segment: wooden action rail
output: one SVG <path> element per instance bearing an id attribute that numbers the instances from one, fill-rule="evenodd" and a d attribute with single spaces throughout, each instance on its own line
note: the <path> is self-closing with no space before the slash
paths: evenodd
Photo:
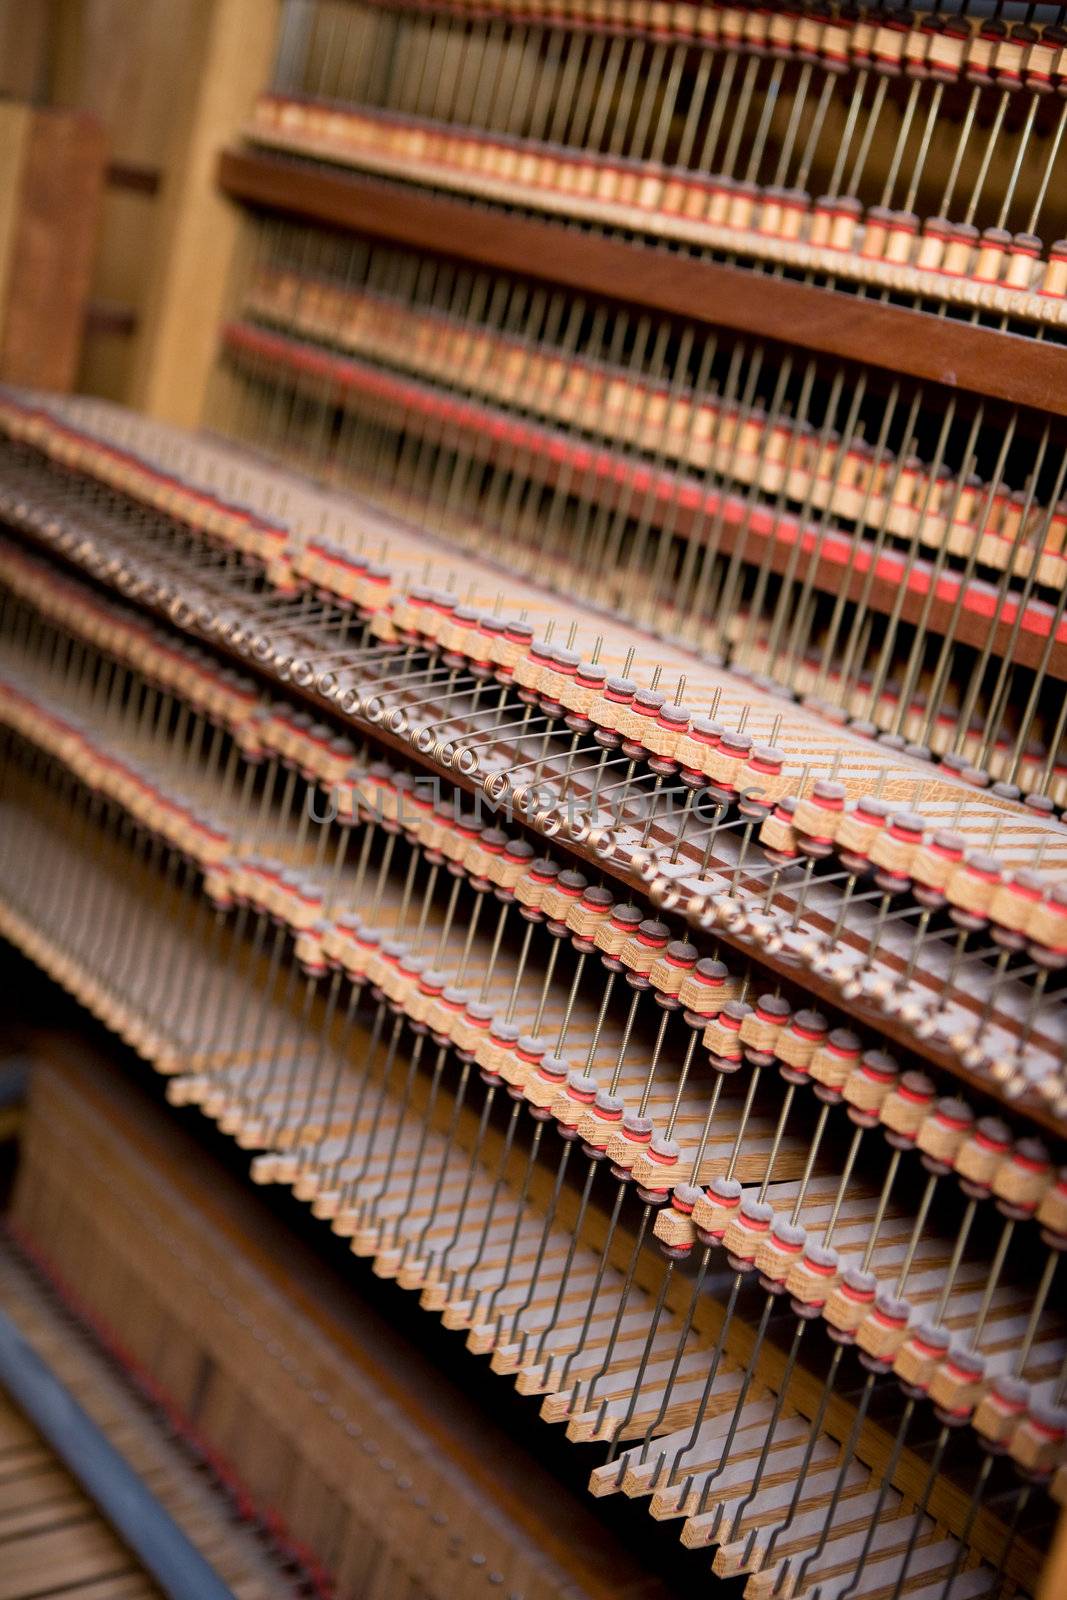
<path id="1" fill-rule="evenodd" d="M 724 178 L 628 168 L 530 142 L 518 152 L 511 141 L 472 137 L 445 124 L 337 108 L 301 99 L 262 97 L 245 134 L 251 144 L 284 154 L 367 171 L 373 175 L 459 194 L 467 203 L 504 205 L 655 240 L 658 245 L 753 261 L 757 277 L 789 270 L 808 279 L 826 277 L 831 288 L 886 297 L 894 293 L 918 305 L 929 299 L 979 322 L 981 314 L 1057 332 L 1063 327 L 1067 268 L 1067 243 L 1057 240 L 1046 263 L 1039 260 L 1040 243 L 1035 236 L 1002 237 L 983 250 L 989 235 L 959 234 L 943 219 L 933 219 L 922 232 L 916 215 L 873 211 L 865 227 L 860 224 L 863 208 L 854 196 L 812 198 Z"/>
<path id="2" fill-rule="evenodd" d="M 276 599 L 262 610 L 264 632 L 247 634 L 245 642 L 257 660 L 274 662 L 284 678 L 290 667 L 299 668 L 305 622 L 320 623 L 316 609 L 306 613 L 313 594 L 344 609 L 354 604 L 362 614 L 373 613 L 372 635 L 381 642 L 374 654 L 388 654 L 389 642 L 402 654 L 400 635 L 390 629 L 411 630 L 417 609 L 419 618 L 441 609 L 442 593 L 418 580 L 449 572 L 447 547 L 439 551 L 434 537 L 362 505 L 354 512 L 346 510 L 353 523 L 348 531 L 354 549 L 319 541 L 302 526 L 295 540 L 284 527 L 269 527 L 269 552 L 258 544 L 247 550 L 255 565 L 264 560 L 268 583 L 279 586 Z M 122 507 L 128 503 L 127 478 L 135 471 L 150 482 L 154 505 L 164 520 L 159 525 L 159 537 L 187 539 L 192 528 L 197 545 L 205 537 L 209 551 L 205 571 L 218 590 L 217 603 L 225 614 L 229 535 L 224 533 L 220 547 L 208 521 L 227 511 L 224 505 L 211 509 L 212 498 L 195 481 L 187 484 L 107 443 L 109 433 L 118 426 L 118 417 L 106 419 L 103 436 L 74 431 L 41 413 L 41 426 L 57 435 L 45 452 L 61 462 L 69 449 L 78 452 L 78 471 L 34 480 L 27 499 L 17 487 L 8 495 L 10 516 L 63 553 L 77 550 L 79 558 L 91 551 L 90 537 L 116 552 L 129 536 L 121 525 Z M 646 675 L 671 682 L 676 670 L 684 677 L 690 697 L 698 703 L 718 697 L 724 708 L 747 706 L 745 719 L 755 737 L 783 741 L 788 752 L 792 727 L 805 729 L 805 748 L 809 754 L 825 744 L 825 726 L 806 708 L 791 709 L 787 719 L 779 707 L 789 703 L 756 692 L 702 657 L 622 623 L 616 626 L 588 607 L 572 606 L 566 637 L 576 663 L 588 651 L 602 664 L 601 673 L 630 668 L 638 675 L 633 688 L 644 690 Z M 469 606 L 463 608 L 464 632 L 480 624 L 481 609 L 495 593 L 497 617 L 507 601 L 535 620 L 501 620 L 522 630 L 531 659 L 547 650 L 546 663 L 554 653 L 553 635 L 563 626 L 560 602 L 531 581 L 513 577 L 506 591 L 499 587 L 500 568 L 469 557 L 464 561 Z M 855 760 L 868 770 L 858 784 L 870 783 L 869 770 L 894 761 L 893 750 L 903 750 L 903 759 L 894 780 L 905 786 L 913 774 L 931 798 L 937 793 L 944 814 L 947 805 L 939 791 L 945 771 L 921 760 L 907 761 L 911 747 L 871 740 L 869 732 L 857 742 L 848 742 L 840 760 L 843 776 Z M 340 497 L 311 488 L 294 475 L 259 470 L 255 477 L 244 479 L 247 493 L 261 483 L 264 495 L 285 497 L 299 521 L 347 514 Z M 1002 848 L 1023 818 L 1038 837 L 1043 830 L 1039 818 L 1053 815 L 1052 803 L 1042 799 L 1021 813 L 1012 804 L 1019 796 L 986 787 L 979 774 L 976 793 L 965 784 L 955 795 L 967 795 L 967 812 L 992 818 L 1004 812 Z M 89 494 L 89 485 L 101 479 L 112 484 L 120 497 L 115 503 L 121 524 L 109 524 L 86 500 L 77 527 L 49 522 L 47 513 L 32 501 L 37 492 L 55 511 Z M 201 473 L 225 472 L 235 479 L 252 461 L 231 449 L 220 450 L 207 440 L 197 440 L 195 448 L 203 453 Z M 176 545 L 173 559 L 162 558 L 171 580 L 164 586 L 172 617 L 182 626 L 194 626 L 195 617 L 181 597 L 182 569 Z M 317 649 L 309 643 L 302 663 L 312 670 L 305 682 L 318 681 L 319 664 L 338 662 L 342 678 L 345 649 Z M 293 649 L 279 655 L 277 640 L 267 639 L 273 613 L 283 640 L 292 635 Z M 1044 851 L 1050 868 L 1060 859 L 1061 841 L 1053 830 Z M 176 496 L 190 501 L 190 508 L 181 507 L 182 527 L 167 521 Z M 372 540 L 390 562 L 372 561 L 358 552 Z M 336 699 L 342 712 L 349 706 L 336 681 L 324 697 Z M 30 434 L 38 426 L 38 415 L 30 410 L 20 413 Z M 153 604 L 161 603 L 156 592 L 146 578 L 140 589 Z M 294 582 L 303 592 L 303 606 L 294 604 Z M 460 596 L 448 595 L 451 609 L 460 609 Z M 439 741 L 423 744 L 420 738 L 417 745 L 423 755 Z M 484 770 L 484 764 L 474 760 L 465 771 Z M 973 832 L 976 846 L 985 842 L 980 828 Z M 255 520 L 246 508 L 240 514 L 244 523 Z M 244 550 L 245 532 L 239 531 L 237 549 Z M 357 694 L 350 705 L 358 715 L 361 702 Z M 535 639 L 536 625 L 545 629 L 546 638 Z M 352 655 L 353 669 L 357 671 L 363 655 Z M 133 583 L 132 568 L 121 581 Z M 515 682 L 524 685 L 524 667 Z M 135 491 L 133 504 L 144 504 Z M 177 435 L 170 446 L 180 448 Z M 1007 857 L 1022 866 L 1022 858 Z M 830 717 L 836 727 L 842 719 Z"/>
<path id="3" fill-rule="evenodd" d="M 1064 128 L 1057 101 L 1064 65 L 1062 10 L 1053 27 L 1009 26 L 997 15 L 974 26 L 963 15 L 915 15 L 886 5 L 858 14 L 845 7 L 706 7 L 697 16 L 681 8 L 628 7 L 596 26 L 570 12 L 518 14 L 506 7 L 471 17 L 458 7 L 431 11 L 353 5 L 325 40 L 309 25 L 287 29 L 273 84 L 259 98 L 247 130 L 252 141 L 509 204 L 568 214 L 581 223 L 680 239 L 690 246 L 771 261 L 809 275 L 858 278 L 873 291 L 1058 322 L 1067 278 L 1067 252 L 1051 237 L 1063 224 L 1051 191 Z M 1006 157 L 995 203 L 985 179 L 996 148 Z"/>
<path id="4" fill-rule="evenodd" d="M 872 7 L 866 14 L 801 3 L 779 17 L 722 1 L 699 5 L 686 0 L 666 10 L 650 0 L 635 0 L 612 9 L 595 0 L 569 0 L 559 9 L 547 3 L 520 4 L 515 0 L 496 0 L 489 6 L 468 0 L 407 0 L 403 5 L 387 5 L 384 0 L 363 0 L 364 8 L 395 13 L 423 23 L 429 17 L 475 21 L 511 19 L 529 26 L 556 26 L 611 37 L 726 48 L 730 51 L 791 56 L 837 70 L 853 60 L 867 64 L 875 53 L 885 71 L 910 69 L 921 61 L 945 78 L 980 66 L 992 72 L 995 52 L 981 47 L 997 41 L 1003 86 L 1014 92 L 1061 79 L 1067 67 L 1060 21 L 1031 28 L 990 27 L 988 19 L 969 15 L 967 0 L 947 0 L 933 11 L 921 6 L 896 19 L 892 7 Z M 292 61 L 285 60 L 283 70 L 292 71 Z"/>
<path id="5" fill-rule="evenodd" d="M 811 520 L 833 516 L 837 531 L 853 524 L 933 551 L 944 545 L 959 560 L 975 548 L 978 568 L 1014 571 L 1021 579 L 1035 569 L 1038 588 L 1059 591 L 1067 574 L 1067 559 L 1060 556 L 1067 506 L 1048 508 L 1002 486 L 997 495 L 976 475 L 959 485 L 946 466 L 936 487 L 918 458 L 898 466 L 894 452 L 831 433 L 823 439 L 815 427 L 791 447 L 791 418 L 770 423 L 764 410 L 701 385 L 718 345 L 705 342 L 670 383 L 648 350 L 634 372 L 607 357 L 603 333 L 598 351 L 579 354 L 569 333 L 539 323 L 530 311 L 521 333 L 503 330 L 477 296 L 457 297 L 444 309 L 408 283 L 391 294 L 373 286 L 382 268 L 411 277 L 412 255 L 363 246 L 361 288 L 345 282 L 358 268 L 358 245 L 338 252 L 332 271 L 287 264 L 314 236 L 305 231 L 277 246 L 273 259 L 253 271 L 239 313 L 221 332 L 226 344 L 262 338 L 265 355 L 278 334 L 277 355 L 297 367 L 303 379 L 358 389 L 379 373 L 373 392 L 382 403 L 416 410 L 452 401 L 461 437 L 466 407 L 481 407 L 491 435 L 511 443 L 507 426 L 555 427 L 587 451 L 595 438 L 650 475 L 650 459 L 666 477 L 672 470 L 689 473 L 688 505 L 699 477 L 741 491 L 757 484 L 765 498 L 804 506 Z M 777 448 L 761 454 L 761 434 L 773 425 Z M 518 284 L 505 279 L 508 292 L 523 307 Z M 1024 543 L 1014 548 L 1019 522 L 1025 522 Z M 584 474 L 577 472 L 573 493 L 583 494 Z M 395 368 L 420 387 L 406 389 Z M 558 441 L 558 460 L 567 461 L 566 448 Z"/>
<path id="6" fill-rule="evenodd" d="M 729 327 L 790 346 L 801 336 L 804 348 L 1067 417 L 1067 348 L 806 284 L 775 278 L 772 293 L 758 273 L 481 207 L 403 186 L 324 169 L 309 162 L 241 150 L 226 150 L 219 159 L 219 181 L 223 191 L 246 204 L 469 261 L 679 317 L 707 327 Z"/>
<path id="7" fill-rule="evenodd" d="M 407 523 L 397 522 L 367 506 L 356 519 L 355 534 L 360 548 L 374 540 L 390 557 L 390 569 L 374 563 L 373 573 L 366 560 L 354 564 L 345 547 L 306 536 L 289 547 L 292 572 L 286 572 L 284 581 L 291 584 L 293 576 L 319 593 L 336 594 L 340 605 L 365 603 L 364 595 L 373 587 L 374 593 L 367 602 L 373 606 L 390 605 L 388 589 L 414 595 L 409 609 L 404 602 L 395 609 L 398 620 L 402 611 L 413 616 L 415 604 L 425 605 L 428 590 L 416 594 L 415 585 L 434 570 L 435 542 L 432 535 L 427 539 Z M 695 658 L 691 651 L 673 648 L 669 641 L 650 638 L 637 628 L 628 638 L 623 628 L 615 630 L 595 612 L 584 609 L 570 612 L 574 618 L 566 634 L 567 645 L 574 645 L 576 658 L 589 650 L 608 672 L 632 670 L 643 688 L 645 670 L 669 684 L 676 670 L 685 678 L 689 699 L 697 704 L 714 698 L 722 703 L 724 714 L 728 705 L 749 703 L 746 718 L 755 739 L 770 737 L 772 743 L 784 740 L 794 716 L 798 723 L 806 721 L 805 712 L 790 711 L 787 719 L 777 714 L 774 699 L 763 700 L 728 676 L 707 668 L 705 657 Z M 477 601 L 477 592 L 472 583 L 496 584 L 496 612 L 501 612 L 506 595 L 532 619 L 526 630 L 531 637 L 537 625 L 545 630 L 545 645 L 562 626 L 560 606 L 533 583 L 512 578 L 506 589 L 499 587 L 501 568 L 468 556 L 464 563 L 467 601 Z M 297 514 L 318 520 L 337 516 L 343 504 L 337 496 L 309 494 Z M 297 681 L 316 682 L 319 662 L 342 664 L 344 652 L 316 650 L 311 644 L 304 663 L 312 675 Z M 971 801 L 968 811 L 1000 810 L 1002 801 L 1012 799 L 1012 793 L 998 786 Z M 209 470 L 240 472 L 241 457 L 222 452 Z M 911 772 L 917 779 L 924 769 L 923 764 L 910 767 L 903 765 L 895 776 L 903 785 Z M 296 488 L 297 479 L 278 477 L 277 493 L 287 495 Z M 284 660 L 266 646 L 265 638 L 253 642 L 257 651 L 263 643 L 262 661 L 274 657 L 284 669 Z M 1034 796 L 1036 814 L 1051 814 L 1051 802 Z M 880 751 L 903 748 L 900 740 L 894 745 L 876 746 L 875 763 L 884 758 Z M 822 745 L 821 733 L 815 733 L 816 724 L 809 723 L 816 748 Z M 390 637 L 376 623 L 375 632 L 380 639 Z M 350 570 L 356 582 L 351 592 L 346 575 Z M 299 649 L 295 644 L 288 658 L 292 665 Z M 989 780 L 973 775 L 979 789 Z M 1055 846 L 1047 858 L 1050 866 L 1055 862 Z M 532 651 L 543 649 L 541 641 L 534 640 Z M 867 743 L 873 730 L 867 726 L 863 743 Z M 108 448 L 102 444 L 91 446 L 98 453 Z M 450 572 L 444 561 L 435 570 Z M 449 579 L 450 587 L 456 575 L 453 567 Z M 964 776 L 972 776 L 969 768 L 964 764 Z M 942 775 L 945 769 L 933 768 L 935 774 Z M 366 570 L 370 583 L 359 575 Z M 494 591 L 490 588 L 483 592 L 488 598 Z M 910 745 L 903 751 L 906 758 L 911 752 Z M 765 680 L 757 685 L 761 689 L 768 687 Z M 478 770 L 475 762 L 468 770 Z M 982 842 L 980 832 L 974 842 Z M 342 696 L 341 709 L 347 708 Z"/>

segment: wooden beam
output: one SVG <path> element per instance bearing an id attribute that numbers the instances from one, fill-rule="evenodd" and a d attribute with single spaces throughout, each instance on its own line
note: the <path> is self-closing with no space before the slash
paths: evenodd
<path id="1" fill-rule="evenodd" d="M 187 107 L 182 136 L 175 147 L 183 153 L 166 174 L 160 192 L 160 218 L 155 238 L 143 319 L 135 349 L 131 401 L 139 410 L 173 423 L 192 427 L 200 423 L 215 349 L 216 328 L 223 311 L 233 255 L 238 243 L 241 216 L 218 191 L 214 178 L 217 151 L 234 133 L 269 74 L 280 13 L 280 0 L 201 0 L 198 32 L 203 42 L 193 95 Z"/>
<path id="2" fill-rule="evenodd" d="M 17 213 L 10 222 L 8 267 L 0 276 L 3 288 L 0 340 L 0 376 L 7 382 L 67 392 L 73 387 L 78 368 L 98 234 L 106 157 L 104 133 L 97 119 L 85 113 L 50 109 L 30 112 L 22 145 L 21 171 L 16 184 Z"/>
<path id="3" fill-rule="evenodd" d="M 32 108 L 26 104 L 9 102 L 0 104 L 0 331 L 3 325 L 3 310 L 7 302 L 7 294 L 17 238 L 22 190 L 22 177 L 33 117 Z"/>
<path id="4" fill-rule="evenodd" d="M 324 1344 L 322 1355 L 331 1373 L 339 1361 L 358 1379 L 365 1378 L 429 1444 L 481 1487 L 485 1500 L 574 1576 L 575 1592 L 593 1600 L 666 1599 L 652 1579 L 633 1590 L 626 1552 L 607 1534 L 583 1494 L 575 1495 L 492 1419 L 473 1408 L 454 1382 L 439 1383 L 436 1367 L 404 1337 L 392 1339 L 376 1305 L 346 1277 L 324 1269 L 321 1254 L 265 1213 L 261 1194 L 223 1168 L 167 1110 L 151 1105 L 147 1094 L 106 1069 L 109 1063 L 76 1047 L 57 1052 L 42 1038 L 33 1090 L 38 1127 L 45 1127 L 50 1107 L 59 1107 L 59 1118 L 46 1125 L 65 1129 L 89 1127 L 114 1157 L 116 1180 L 125 1194 L 147 1182 L 167 1225 L 204 1240 L 207 1255 L 244 1263 L 255 1284 L 252 1295 L 276 1297 L 286 1317 L 299 1317 Z M 30 1182 L 24 1169 L 14 1207 L 27 1232 L 47 1253 L 48 1243 L 34 1228 Z"/>
<path id="5" fill-rule="evenodd" d="M 226 193 L 243 202 L 559 284 L 715 327 L 726 327 L 1003 401 L 1067 416 L 1067 347 L 784 279 L 769 283 L 764 274 L 509 213 L 260 152 L 225 150 L 219 164 L 219 182 Z"/>

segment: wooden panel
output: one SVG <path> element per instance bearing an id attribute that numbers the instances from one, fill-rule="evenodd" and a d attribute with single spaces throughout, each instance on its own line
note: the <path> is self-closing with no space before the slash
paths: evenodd
<path id="1" fill-rule="evenodd" d="M 216 328 L 224 302 L 232 257 L 237 245 L 240 216 L 219 193 L 213 178 L 218 149 L 232 136 L 269 74 L 280 10 L 280 0 L 199 0 L 196 19 L 203 39 L 195 95 L 190 95 L 180 141 L 181 155 L 163 181 L 149 285 L 135 354 L 131 401 L 140 409 L 170 422 L 193 425 L 200 421 L 215 349 Z"/>
<path id="2" fill-rule="evenodd" d="M 18 228 L 22 190 L 22 178 L 33 115 L 31 108 L 24 104 L 0 103 L 0 309 L 6 304 L 7 290 Z"/>
<path id="3" fill-rule="evenodd" d="M 117 1193 L 127 1194 L 148 1180 L 168 1229 L 190 1230 L 205 1242 L 205 1259 L 239 1263 L 257 1314 L 269 1295 L 276 1303 L 272 1326 L 313 1329 L 323 1370 L 342 1405 L 349 1394 L 348 1383 L 367 1383 L 427 1444 L 434 1457 L 455 1463 L 455 1472 L 478 1487 L 489 1507 L 573 1576 L 573 1594 L 589 1600 L 667 1600 L 668 1590 L 643 1566 L 635 1573 L 636 1556 L 610 1536 L 582 1498 L 522 1448 L 494 1418 L 491 1408 L 475 1404 L 405 1335 L 394 1337 L 377 1304 L 322 1267 L 322 1258 L 266 1216 L 258 1192 L 206 1159 L 193 1137 L 131 1084 L 124 1084 L 79 1048 L 57 1049 L 46 1035 L 41 1040 L 32 1093 L 39 1128 L 47 1125 L 50 1105 L 59 1094 L 65 1126 L 92 1121 L 116 1157 Z M 28 1164 L 21 1177 L 14 1208 L 28 1235 L 36 1231 Z M 535 1593 L 551 1593 L 556 1586 L 547 1572 Z"/>
<path id="4" fill-rule="evenodd" d="M 174 152 L 179 111 L 194 86 L 203 27 L 203 0 L 61 0 L 56 31 L 51 92 L 54 102 L 92 112 L 107 130 L 110 160 L 119 164 L 162 166 Z"/>
<path id="5" fill-rule="evenodd" d="M 55 18 L 52 43 L 50 91 L 52 102 L 93 112 L 106 129 L 109 159 L 103 217 L 92 285 L 94 300 L 125 303 L 138 312 L 142 310 L 158 213 L 154 201 L 166 165 L 180 155 L 182 113 L 195 92 L 204 33 L 204 0 L 52 0 Z M 76 387 L 120 401 L 127 399 L 133 370 L 134 341 L 129 331 L 88 325 Z"/>
<path id="6" fill-rule="evenodd" d="M 47 57 L 50 24 L 53 16 L 54 0 L 0 0 L 0 94 L 18 100 L 31 100 L 40 95 L 47 77 Z"/>
<path id="7" fill-rule="evenodd" d="M 10 382 L 58 390 L 70 390 L 77 371 L 98 228 L 105 161 L 105 141 L 98 121 L 84 113 L 46 110 L 33 113 L 25 150 L 0 342 L 0 376 Z"/>
<path id="8" fill-rule="evenodd" d="M 220 183 L 229 195 L 248 202 L 409 245 L 479 262 L 483 266 L 529 275 L 589 293 L 606 295 L 703 324 L 734 329 L 1002 400 L 1067 416 L 1067 348 L 783 279 L 770 284 L 761 274 L 449 199 L 264 154 L 230 150 L 220 160 Z"/>
<path id="9" fill-rule="evenodd" d="M 104 193 L 100 237 L 93 273 L 91 296 L 95 303 L 128 305 L 134 312 L 139 326 L 146 290 L 146 267 L 159 214 L 155 197 L 142 191 L 108 184 Z M 120 331 L 105 329 L 89 319 L 76 388 L 122 402 L 128 397 L 133 365 L 135 327 Z"/>

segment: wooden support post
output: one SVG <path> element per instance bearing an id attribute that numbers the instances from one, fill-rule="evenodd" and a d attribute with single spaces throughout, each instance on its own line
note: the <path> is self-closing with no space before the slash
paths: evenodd
<path id="1" fill-rule="evenodd" d="M 71 390 L 77 376 L 99 224 L 106 159 L 105 139 L 98 121 L 86 113 L 12 105 L 0 107 L 0 379 L 12 383 L 62 391 Z"/>
<path id="2" fill-rule="evenodd" d="M 5 307 L 17 235 L 22 189 L 21 182 L 33 113 L 30 106 L 14 102 L 0 103 L 0 308 Z"/>
<path id="3" fill-rule="evenodd" d="M 278 28 L 281 0 L 202 0 L 202 52 L 177 153 L 164 183 L 145 311 L 135 353 L 131 401 L 141 411 L 179 425 L 196 425 L 201 420 L 228 278 L 241 224 L 240 210 L 218 192 L 214 175 L 218 151 L 231 138 L 250 109 L 255 94 L 268 82 Z"/>

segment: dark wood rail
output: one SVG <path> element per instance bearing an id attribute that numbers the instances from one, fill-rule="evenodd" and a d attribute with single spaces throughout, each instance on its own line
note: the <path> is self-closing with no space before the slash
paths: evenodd
<path id="1" fill-rule="evenodd" d="M 1067 347 L 831 290 L 764 275 L 595 233 L 440 196 L 291 158 L 247 149 L 223 151 L 218 178 L 223 191 L 239 201 L 567 286 L 712 326 L 730 328 L 1006 402 L 1067 416 Z"/>

